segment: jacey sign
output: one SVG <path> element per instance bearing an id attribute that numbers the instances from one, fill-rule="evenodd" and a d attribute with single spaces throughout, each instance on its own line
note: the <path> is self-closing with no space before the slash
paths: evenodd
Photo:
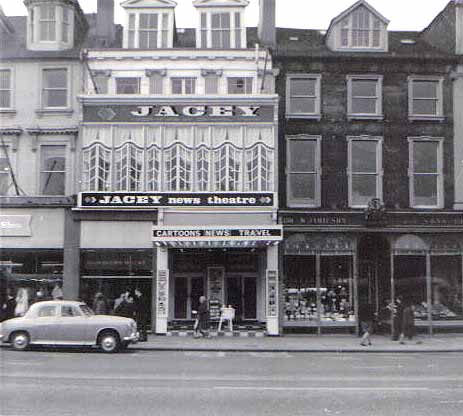
<path id="1" fill-rule="evenodd" d="M 144 123 L 163 122 L 210 122 L 214 121 L 239 122 L 253 121 L 254 122 L 272 122 L 274 117 L 274 107 L 270 105 L 207 105 L 201 104 L 183 105 L 174 105 L 157 104 L 153 105 L 85 105 L 83 111 L 83 122 L 140 122 Z"/>
<path id="2" fill-rule="evenodd" d="M 229 208 L 233 207 L 246 208 L 261 208 L 266 207 L 273 208 L 276 202 L 275 194 L 270 192 L 253 193 L 227 193 L 221 192 L 215 193 L 157 192 L 83 192 L 79 194 L 78 203 L 78 208 L 105 209 L 150 209 L 166 207 L 192 207 Z"/>

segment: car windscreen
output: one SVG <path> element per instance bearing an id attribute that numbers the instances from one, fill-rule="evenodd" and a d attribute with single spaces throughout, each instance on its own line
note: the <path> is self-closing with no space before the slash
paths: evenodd
<path id="1" fill-rule="evenodd" d="M 94 314 L 93 310 L 87 305 L 84 304 L 80 305 L 80 307 L 81 310 L 84 315 L 89 316 L 94 315 Z"/>

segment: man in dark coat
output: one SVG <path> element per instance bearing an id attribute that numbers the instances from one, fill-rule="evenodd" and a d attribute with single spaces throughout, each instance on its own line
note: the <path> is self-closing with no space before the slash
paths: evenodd
<path id="1" fill-rule="evenodd" d="M 201 296 L 199 299 L 198 316 L 198 323 L 196 331 L 196 335 L 199 336 L 200 333 L 203 337 L 209 337 L 209 336 L 206 331 L 208 330 L 209 326 L 209 310 L 207 301 L 205 296 Z"/>
<path id="2" fill-rule="evenodd" d="M 7 288 L 7 295 L 5 301 L 0 305 L 1 309 L 0 314 L 1 319 L 0 320 L 6 320 L 14 318 L 15 316 L 16 301 L 11 289 Z"/>
<path id="3" fill-rule="evenodd" d="M 134 301 L 135 319 L 137 323 L 137 327 L 140 336 L 139 341 L 144 342 L 142 341 L 147 341 L 147 331 L 148 315 L 149 313 L 148 308 L 148 304 L 146 299 L 142 292 L 137 288 L 136 288 L 134 292 L 134 296 L 133 297 Z"/>

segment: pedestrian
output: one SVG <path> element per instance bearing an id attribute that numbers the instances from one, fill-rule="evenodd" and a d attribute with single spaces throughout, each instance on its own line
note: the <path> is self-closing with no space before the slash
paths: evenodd
<path id="1" fill-rule="evenodd" d="M 124 294 L 124 298 L 123 299 L 115 309 L 114 312 L 115 315 L 128 318 L 134 318 L 134 308 L 133 297 L 129 294 Z"/>
<path id="2" fill-rule="evenodd" d="M 5 320 L 11 319 L 15 317 L 16 301 L 15 297 L 13 295 L 13 291 L 11 288 L 7 288 L 7 292 L 6 297 L 4 301 L 0 306 L 1 306 L 1 317 L 0 321 Z"/>
<path id="3" fill-rule="evenodd" d="M 206 332 L 209 327 L 209 310 L 207 301 L 205 296 L 200 296 L 199 301 L 199 305 L 197 315 L 198 322 L 196 326 L 195 333 L 195 337 L 198 338 L 201 336 L 209 338 L 209 334 Z"/>
<path id="4" fill-rule="evenodd" d="M 362 336 L 361 340 L 360 345 L 365 346 L 372 346 L 371 339 L 371 335 L 373 331 L 373 324 L 375 313 L 374 305 L 367 303 L 362 303 L 359 307 L 359 319 L 361 332 Z"/>
<path id="5" fill-rule="evenodd" d="M 92 308 L 96 315 L 106 315 L 108 311 L 107 306 L 107 302 L 103 294 L 104 293 L 99 292 L 97 293 L 96 293 Z"/>
<path id="6" fill-rule="evenodd" d="M 398 296 L 395 301 L 392 302 L 391 307 L 393 328 L 392 335 L 392 341 L 398 341 L 401 333 L 403 317 L 403 304 L 402 297 Z"/>
<path id="7" fill-rule="evenodd" d="M 52 291 L 52 296 L 53 300 L 63 300 L 64 297 L 62 288 L 62 284 L 61 282 L 57 282 L 54 287 Z"/>
<path id="8" fill-rule="evenodd" d="M 27 288 L 22 287 L 17 290 L 16 299 L 15 316 L 18 317 L 24 316 L 24 315 L 27 311 L 29 307 L 29 294 Z"/>
<path id="9" fill-rule="evenodd" d="M 400 337 L 400 344 L 405 344 L 405 337 L 410 341 L 412 341 L 416 334 L 415 321 L 415 307 L 412 301 L 408 301 L 406 305 L 403 310 L 402 319 L 402 325 Z"/>
<path id="10" fill-rule="evenodd" d="M 139 334 L 139 341 L 143 342 L 147 340 L 147 331 L 148 315 L 149 313 L 148 308 L 148 304 L 143 294 L 139 288 L 136 288 L 133 297 L 134 301 L 135 319 L 137 323 L 137 327 Z"/>

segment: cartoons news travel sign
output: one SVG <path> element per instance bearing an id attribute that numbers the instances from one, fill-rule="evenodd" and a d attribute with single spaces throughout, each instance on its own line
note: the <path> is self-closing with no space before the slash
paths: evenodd
<path id="1" fill-rule="evenodd" d="M 270 105 L 205 105 L 201 104 L 187 105 L 169 105 L 158 104 L 154 105 L 114 105 L 84 106 L 83 113 L 83 122 L 138 122 L 142 123 L 161 122 L 211 122 L 215 121 L 220 122 L 226 121 L 227 122 L 272 122 L 274 118 L 274 107 Z"/>
<path id="2" fill-rule="evenodd" d="M 266 207 L 273 208 L 276 202 L 275 194 L 270 192 L 264 193 L 191 193 L 154 192 L 144 193 L 127 192 L 125 193 L 119 192 L 83 192 L 79 194 L 78 205 L 81 208 L 108 209 L 152 209 L 166 207 L 192 207 L 227 208 L 237 207 L 242 208 L 261 208 Z"/>

